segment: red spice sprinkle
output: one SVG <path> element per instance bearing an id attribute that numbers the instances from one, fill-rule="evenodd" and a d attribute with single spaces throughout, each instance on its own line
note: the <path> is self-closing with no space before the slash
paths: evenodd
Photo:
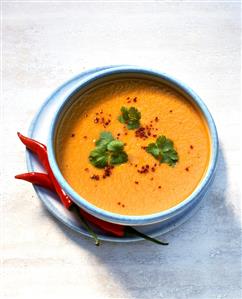
<path id="1" fill-rule="evenodd" d="M 135 164 L 135 168 L 136 167 L 139 165 Z"/>
<path id="2" fill-rule="evenodd" d="M 116 203 L 119 205 L 121 205 L 121 202 Z"/>
<path id="3" fill-rule="evenodd" d="M 103 110 L 100 110 L 100 114 L 103 114 Z"/>
<path id="4" fill-rule="evenodd" d="M 88 139 L 87 138 L 86 134 L 85 136 L 83 136 L 84 139 Z"/>
<path id="5" fill-rule="evenodd" d="M 86 117 L 88 117 L 88 114 L 86 113 L 83 115 Z"/>
<path id="6" fill-rule="evenodd" d="M 123 209 L 125 206 L 123 203 L 122 205 Z"/>
<path id="7" fill-rule="evenodd" d="M 136 97 L 132 100 L 135 102 L 137 102 L 137 97 Z"/>
<path id="8" fill-rule="evenodd" d="M 171 113 L 174 111 L 172 110 L 168 111 Z"/>
<path id="9" fill-rule="evenodd" d="M 90 170 L 87 168 L 83 169 L 87 172 Z"/>
<path id="10" fill-rule="evenodd" d="M 128 135 L 128 133 L 126 131 L 124 135 Z"/>
<path id="11" fill-rule="evenodd" d="M 154 178 L 153 177 L 149 179 L 151 180 L 152 182 Z"/>
<path id="12" fill-rule="evenodd" d="M 120 136 L 122 134 L 118 133 L 117 136 Z"/>
<path id="13" fill-rule="evenodd" d="M 144 165 L 146 166 L 142 166 L 141 169 L 138 169 L 137 172 L 142 174 L 150 172 L 149 171 L 149 165 Z"/>
<path id="14" fill-rule="evenodd" d="M 96 117 L 94 120 L 94 123 L 98 123 L 99 122 L 99 118 Z"/>
<path id="15" fill-rule="evenodd" d="M 184 169 L 188 172 L 189 171 L 189 167 L 187 167 Z"/>
<path id="16" fill-rule="evenodd" d="M 158 122 L 159 120 L 159 118 L 157 117 L 155 117 L 155 121 Z"/>
<path id="17" fill-rule="evenodd" d="M 94 180 L 99 180 L 100 176 L 99 178 L 99 175 L 95 175 L 95 174 L 90 177 L 90 178 Z"/>
<path id="18" fill-rule="evenodd" d="M 144 127 L 141 127 L 135 131 L 135 136 L 141 138 L 145 139 L 148 138 L 147 133 L 146 135 L 146 131 Z"/>
<path id="19" fill-rule="evenodd" d="M 152 136 L 155 138 L 158 136 L 155 134 Z"/>
<path id="20" fill-rule="evenodd" d="M 129 98 L 131 97 L 127 97 L 127 100 L 131 99 Z"/>
<path id="21" fill-rule="evenodd" d="M 99 115 L 98 111 L 97 113 L 96 111 L 96 115 Z"/>
<path id="22" fill-rule="evenodd" d="M 105 178 L 111 176 L 112 172 L 112 169 L 115 167 L 113 166 L 107 166 L 104 168 L 104 172 L 103 176 L 104 180 Z"/>
<path id="23" fill-rule="evenodd" d="M 193 149 L 194 148 L 193 145 L 190 145 L 190 148 Z"/>
<path id="24" fill-rule="evenodd" d="M 161 189 L 161 186 L 158 186 L 159 189 Z"/>
<path id="25" fill-rule="evenodd" d="M 109 117 L 111 117 L 111 114 L 109 114 Z"/>
<path id="26" fill-rule="evenodd" d="M 75 137 L 75 134 L 73 133 L 72 132 L 71 137 Z"/>
<path id="27" fill-rule="evenodd" d="M 139 184 L 139 182 L 137 181 L 135 181 L 135 184 Z"/>

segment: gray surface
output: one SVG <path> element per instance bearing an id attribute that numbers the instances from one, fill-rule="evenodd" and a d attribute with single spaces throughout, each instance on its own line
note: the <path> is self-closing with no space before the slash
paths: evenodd
<path id="1" fill-rule="evenodd" d="M 174 3 L 63 3 L 59 2 L 35 3 L 3 3 L 3 100 L 1 104 L 1 134 L 6 144 L 1 143 L 1 163 L 3 179 L 1 183 L 2 212 L 1 221 L 2 236 L 1 240 L 2 272 L 0 298 L 7 298 L 116 298 L 241 298 L 241 227 L 239 181 L 239 159 L 241 155 L 239 146 L 240 66 L 240 3 L 193 2 Z M 216 121 L 220 137 L 221 149 L 217 175 L 210 196 L 201 209 L 190 221 L 175 231 L 166 235 L 171 244 L 167 247 L 161 247 L 145 242 L 134 244 L 113 244 L 105 243 L 97 249 L 89 239 L 81 238 L 55 221 L 41 205 L 30 185 L 13 180 L 14 174 L 23 172 L 26 168 L 24 150 L 15 134 L 18 129 L 25 133 L 36 110 L 47 96 L 61 83 L 84 69 L 100 65 L 121 63 L 155 67 L 182 80 L 193 88 L 206 102 Z"/>

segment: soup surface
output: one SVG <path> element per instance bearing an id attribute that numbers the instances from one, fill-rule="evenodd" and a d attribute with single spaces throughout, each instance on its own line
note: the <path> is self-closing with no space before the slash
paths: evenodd
<path id="1" fill-rule="evenodd" d="M 81 95 L 75 103 L 65 114 L 61 121 L 57 134 L 55 147 L 58 165 L 64 177 L 73 189 L 89 202 L 103 209 L 120 214 L 131 215 L 144 215 L 159 212 L 170 208 L 178 204 L 193 192 L 205 173 L 210 158 L 210 139 L 206 124 L 198 109 L 189 102 L 186 98 L 169 87 L 148 80 L 132 79 L 118 80 L 101 85 Z M 111 132 L 114 137 L 125 143 L 125 151 L 128 155 L 128 162 L 114 167 L 110 172 L 110 176 L 105 175 L 105 170 L 94 167 L 89 160 L 89 154 L 95 147 L 95 142 L 103 131 Z M 152 155 L 146 152 L 145 147 L 156 140 L 159 135 L 164 135 L 174 142 L 174 147 L 179 156 L 179 160 L 173 168 L 164 162 L 160 164 Z M 130 130 L 118 120 L 122 106 L 127 107 L 136 107 L 141 113 L 141 125 L 146 133 L 146 138 L 141 138 L 136 130 Z"/>

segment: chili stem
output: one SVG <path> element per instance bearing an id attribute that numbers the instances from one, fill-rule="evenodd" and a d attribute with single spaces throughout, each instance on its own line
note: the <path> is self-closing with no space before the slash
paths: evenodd
<path id="1" fill-rule="evenodd" d="M 127 232 L 131 234 L 139 236 L 147 240 L 155 243 L 161 245 L 167 245 L 170 243 L 162 241 L 161 241 L 157 239 L 153 238 L 138 231 L 132 227 L 128 226 L 130 227 L 126 227 L 126 232 Z"/>
<path id="2" fill-rule="evenodd" d="M 95 242 L 95 245 L 98 246 L 100 245 L 100 242 L 96 234 L 89 225 L 83 216 L 79 215 L 80 218 L 84 226 L 90 235 L 94 238 Z"/>
<path id="3" fill-rule="evenodd" d="M 95 245 L 98 246 L 100 245 L 100 242 L 97 235 L 90 226 L 84 217 L 80 214 L 79 210 L 76 206 L 72 206 L 72 210 L 76 210 L 81 221 L 83 225 L 87 231 L 93 238 L 95 241 Z"/>

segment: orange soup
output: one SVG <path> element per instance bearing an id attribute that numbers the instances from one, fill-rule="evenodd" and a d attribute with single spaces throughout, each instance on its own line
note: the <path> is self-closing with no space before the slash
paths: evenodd
<path id="1" fill-rule="evenodd" d="M 210 138 L 206 123 L 198 108 L 192 104 L 181 94 L 167 86 L 147 80 L 135 79 L 123 79 L 97 86 L 81 95 L 65 114 L 61 121 L 57 133 L 55 146 L 58 165 L 64 177 L 71 187 L 82 197 L 96 206 L 111 212 L 127 215 L 142 215 L 156 213 L 170 208 L 178 204 L 189 196 L 195 189 L 206 172 L 210 155 Z M 102 132 L 111 132 L 114 138 L 124 143 L 124 150 L 128 158 L 126 163 L 100 169 L 90 163 L 89 156 Z M 160 163 L 146 150 L 149 143 L 155 143 L 158 137 L 163 135 L 172 140 L 179 159 L 173 167 L 165 163 Z M 121 107 L 135 107 L 141 113 L 140 128 L 128 129 L 126 124 L 119 121 Z"/>

